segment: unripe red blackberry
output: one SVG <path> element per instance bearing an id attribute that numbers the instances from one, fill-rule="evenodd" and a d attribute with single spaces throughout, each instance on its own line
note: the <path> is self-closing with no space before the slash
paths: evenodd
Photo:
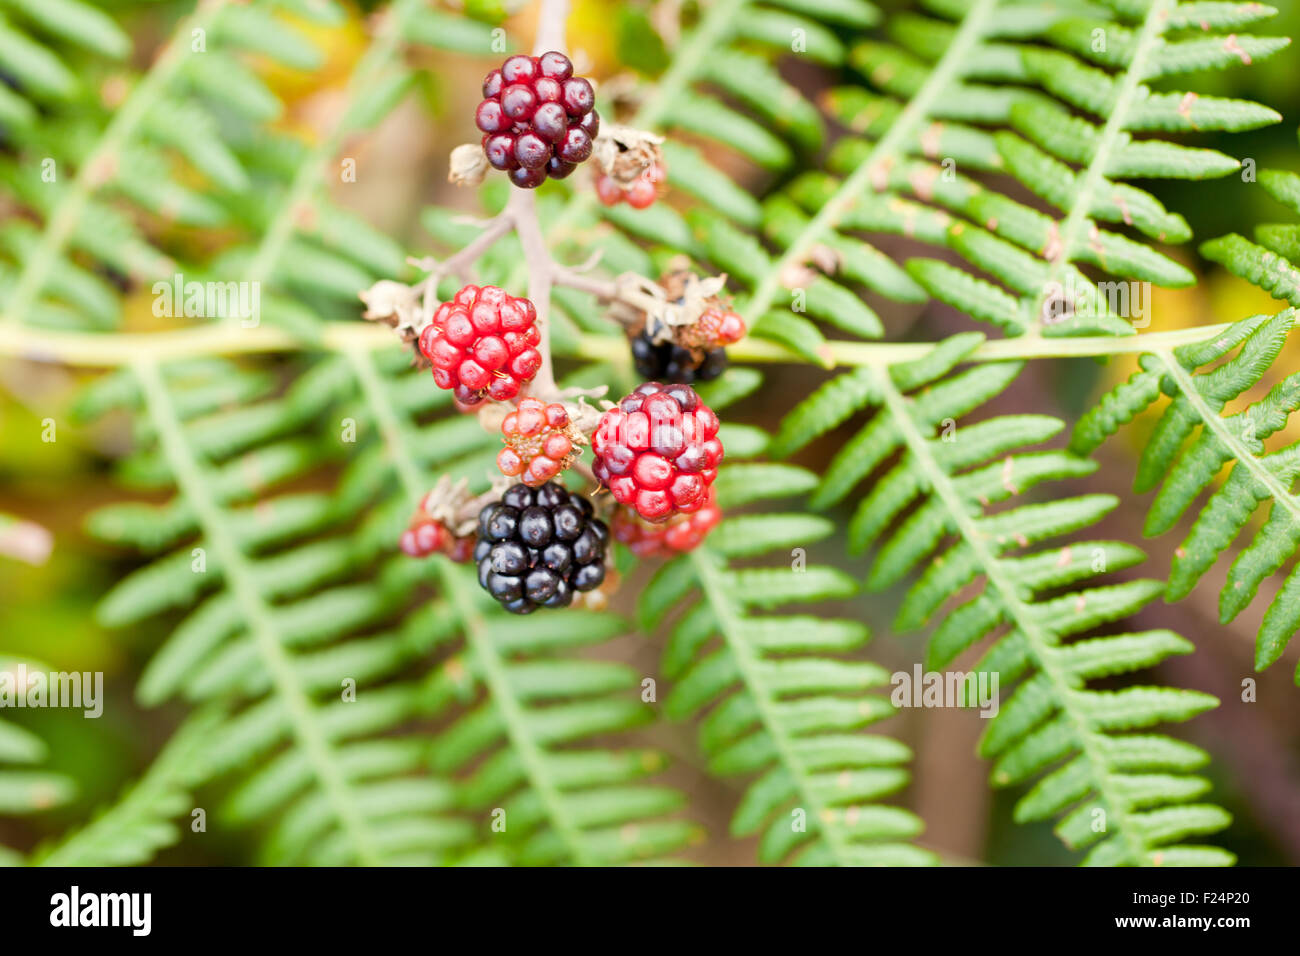
<path id="1" fill-rule="evenodd" d="M 605 557 L 610 535 L 604 522 L 595 517 L 591 503 L 582 495 L 570 492 L 557 483 L 549 482 L 536 489 L 520 484 L 512 486 L 499 501 L 483 507 L 478 519 L 478 539 L 474 551 L 480 585 L 511 613 L 528 614 L 540 607 L 565 607 L 572 603 L 577 592 L 589 592 L 600 586 L 606 577 Z"/>
<path id="2" fill-rule="evenodd" d="M 623 399 L 616 408 L 603 414 L 591 440 L 594 454 L 593 472 L 619 503 L 632 506 L 643 519 L 653 522 L 664 521 L 674 514 L 696 512 L 704 506 L 725 450 L 717 436 L 719 419 L 688 385 L 645 383 Z"/>
<path id="3" fill-rule="evenodd" d="M 742 339 L 746 333 L 746 326 L 740 315 L 720 305 L 706 310 L 694 323 L 679 328 L 676 341 L 687 348 L 708 351 L 734 344 Z"/>
<path id="4" fill-rule="evenodd" d="M 622 185 L 612 175 L 604 174 L 596 176 L 595 187 L 599 201 L 608 208 L 624 202 L 636 209 L 644 209 L 653 204 L 658 197 L 658 186 L 666 177 L 663 167 L 657 162 L 627 185 Z"/>
<path id="5" fill-rule="evenodd" d="M 588 440 L 572 421 L 564 406 L 558 403 L 548 404 L 534 398 L 523 398 L 516 410 L 507 414 L 502 423 L 502 432 L 506 447 L 498 454 L 497 463 L 502 473 L 508 477 L 515 477 L 531 487 L 539 487 L 569 468 L 581 453 L 581 448 Z"/>
<path id="6" fill-rule="evenodd" d="M 476 538 L 470 535 L 461 537 L 453 537 L 446 549 L 447 556 L 454 562 L 463 564 L 471 560 L 476 543 Z"/>
<path id="7" fill-rule="evenodd" d="M 462 288 L 451 301 L 442 303 L 435 312 L 432 322 L 421 332 L 418 343 L 421 353 L 432 363 L 434 380 L 439 387 L 452 390 L 458 403 L 469 408 L 487 398 L 505 402 L 516 397 L 521 386 L 532 380 L 541 365 L 541 354 L 536 348 L 540 341 L 536 310 L 528 299 L 512 296 L 497 287 L 468 285 Z"/>
<path id="8" fill-rule="evenodd" d="M 514 185 L 533 189 L 549 177 L 564 178 L 590 156 L 599 127 L 599 117 L 594 108 L 594 91 L 588 79 L 573 76 L 572 62 L 561 53 L 552 50 L 538 57 L 519 55 L 509 57 L 499 69 L 487 74 L 482 89 L 484 98 L 475 112 L 476 125 L 483 133 L 482 145 L 490 165 L 507 172 Z"/>
<path id="9" fill-rule="evenodd" d="M 450 545 L 454 539 L 444 526 L 435 519 L 422 513 L 417 513 L 416 517 L 400 539 L 400 547 L 403 552 L 412 557 L 421 558 L 442 550 Z"/>
<path id="10" fill-rule="evenodd" d="M 622 504 L 615 509 L 611 522 L 611 529 L 615 539 L 623 543 L 637 556 L 643 558 L 666 558 L 694 550 L 721 519 L 721 512 L 715 503 L 713 489 L 710 488 L 705 505 L 696 512 L 678 514 L 663 522 L 652 523 L 642 520 L 633 508 Z"/>

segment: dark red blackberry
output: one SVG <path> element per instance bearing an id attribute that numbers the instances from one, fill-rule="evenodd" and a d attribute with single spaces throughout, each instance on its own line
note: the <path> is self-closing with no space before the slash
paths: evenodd
<path id="1" fill-rule="evenodd" d="M 599 117 L 594 108 L 594 91 L 588 79 L 573 76 L 573 65 L 564 54 L 552 50 L 539 57 L 517 55 L 509 57 L 498 70 L 490 72 L 483 83 L 483 99 L 476 111 L 476 124 L 483 134 L 482 144 L 490 166 L 508 173 L 512 183 L 523 188 L 535 188 L 549 176 L 562 179 L 590 156 L 599 127 Z"/>
<path id="2" fill-rule="evenodd" d="M 536 489 L 523 484 L 513 485 L 499 501 L 483 507 L 478 520 L 478 538 L 474 551 L 480 585 L 511 613 L 528 614 L 540 607 L 565 607 L 572 603 L 577 591 L 588 592 L 600 586 L 606 576 L 605 555 L 609 540 L 607 524 L 595 517 L 591 503 L 580 494 L 572 493 L 557 483 L 549 482 Z"/>

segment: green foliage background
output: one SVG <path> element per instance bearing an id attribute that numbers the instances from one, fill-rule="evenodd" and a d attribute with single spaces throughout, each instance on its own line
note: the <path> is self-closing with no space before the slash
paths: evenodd
<path id="1" fill-rule="evenodd" d="M 1044 539 L 1065 530 L 1103 542 L 1111 573 L 1143 561 L 1134 544 L 1152 500 L 1131 492 L 1132 474 L 1170 472 L 1148 441 L 1153 415 L 1100 446 L 1113 423 L 1099 397 L 1138 367 L 1133 356 L 962 365 L 984 341 L 1025 330 L 1034 248 L 1058 200 L 1025 140 L 1050 128 L 1052 83 L 1077 36 L 1034 36 L 1031 17 L 984 3 L 734 2 L 686 4 L 683 39 L 646 40 L 663 15 L 646 4 L 577 2 L 568 35 L 602 81 L 633 70 L 644 94 L 626 115 L 669 133 L 670 201 L 642 215 L 546 187 L 538 204 L 558 254 L 575 263 L 598 244 L 604 269 L 653 275 L 680 254 L 728 273 L 759 341 L 784 347 L 788 363 L 739 366 L 710 390 L 728 423 L 723 499 L 736 511 L 703 553 L 657 572 L 632 566 L 610 614 L 501 621 L 455 568 L 410 563 L 391 548 L 415 498 L 445 469 L 481 481 L 494 444 L 393 352 L 318 346 L 327 323 L 356 320 L 355 292 L 379 277 L 412 277 L 404 256 L 455 249 L 476 232 L 457 216 L 501 207 L 501 182 L 475 196 L 444 184 L 446 151 L 473 137 L 472 110 L 503 8 L 285 2 L 216 11 L 167 2 L 96 7 L 4 0 L 0 62 L 19 83 L 0 99 L 6 213 L 0 292 L 20 323 L 59 330 L 156 331 L 148 289 L 163 253 L 190 275 L 262 279 L 264 323 L 298 337 L 302 349 L 273 355 L 192 358 L 109 373 L 5 360 L 0 416 L 0 509 L 49 527 L 57 546 L 44 566 L 0 565 L 0 650 L 65 670 L 104 670 L 110 697 L 98 722 L 62 710 L 11 714 L 38 772 L 58 775 L 58 807 L 0 820 L 0 844 L 49 862 L 604 862 L 672 856 L 710 863 L 1075 862 L 1047 825 L 1079 801 L 1132 799 L 1140 820 L 1092 861 L 1145 855 L 1147 826 L 1227 849 L 1242 865 L 1298 862 L 1295 648 L 1272 638 L 1281 663 L 1256 676 L 1252 646 L 1268 600 L 1219 625 L 1216 584 L 1199 583 L 1181 605 L 1158 600 L 1184 533 L 1155 539 L 1141 570 L 1088 591 L 1089 612 L 1068 620 L 1091 573 L 1035 572 L 1022 557 L 972 553 L 951 503 L 1004 495 L 1003 455 L 1017 455 L 1017 492 L 1045 482 L 1007 527 L 1042 514 Z M 1236 174 L 1217 179 L 1141 178 L 1137 224 L 1085 208 L 1119 239 L 1080 275 L 1118 274 L 1183 288 L 1156 293 L 1151 333 L 1231 321 L 1282 307 L 1259 289 L 1261 249 L 1196 243 L 1285 219 L 1286 184 L 1244 184 Z M 1072 634 L 1130 634 L 1075 650 L 1050 682 L 1015 660 L 1015 641 L 1002 637 L 1000 666 L 1031 686 L 984 740 L 996 790 L 973 712 L 890 710 L 887 675 L 921 660 L 940 667 L 1007 617 L 1023 622 L 1043 608 L 1042 646 Z M 1154 80 L 1154 87 L 1266 103 L 1283 121 L 1246 130 L 1159 134 L 1279 171 L 1294 167 L 1300 88 L 1293 49 L 1250 65 Z M 1058 720 L 1068 674 L 1100 678 L 1074 706 L 1104 708 L 1131 682 L 1115 674 L 1151 665 L 1139 683 L 1162 687 L 1105 732 L 1200 716 L 1178 732 L 1206 752 L 1160 737 L 1138 760 L 1097 739 L 1016 804 L 1046 765 L 1025 755 Z M 32 173 L 43 156 L 83 176 L 130 88 L 149 107 L 122 147 L 110 189 L 87 191 L 78 224 L 52 245 L 59 213 Z M 632 381 L 619 339 L 589 300 L 561 289 L 554 335 L 562 371 L 576 384 Z M 1287 316 L 1240 328 L 1270 358 L 1207 404 L 1211 413 L 1246 391 L 1253 401 L 1295 366 Z M 982 194 L 916 189 L 917 140 L 934 111 L 949 111 L 938 152 L 991 187 Z M 828 343 L 945 342 L 937 354 L 831 374 L 820 367 Z M 965 582 L 985 580 L 1000 607 L 978 627 L 926 642 L 909 630 L 957 618 L 942 602 Z M 806 316 L 784 309 L 783 275 L 824 239 L 839 253 L 840 275 L 810 280 Z M 206 25 L 212 59 L 163 83 L 153 56 L 168 35 L 189 36 L 191 14 Z M 963 56 L 942 56 L 961 16 L 979 8 L 1025 36 L 974 37 Z M 925 430 L 977 409 L 983 430 L 950 462 Z M 815 235 L 808 226 L 846 181 L 855 200 L 837 232 Z M 484 278 L 519 286 L 518 248 L 506 241 L 483 260 Z M 1145 356 L 1146 389 L 1118 400 L 1125 421 L 1158 399 L 1163 369 Z M 1147 5 L 1137 0 L 1075 11 L 1135 27 Z M 928 61 L 980 90 L 949 98 L 924 83 Z M 511 50 L 530 45 L 535 4 L 503 21 Z M 223 583 L 189 573 L 190 548 L 200 536 Z M 1295 441 L 1287 391 L 1272 397 L 1277 440 Z M 790 839 L 788 807 L 808 808 L 815 840 Z M 1296 36 L 1300 11 L 1285 9 L 1257 32 Z M 208 832 L 174 838 L 194 805 L 209 809 Z M 864 160 L 894 154 L 883 200 Z M 363 682 L 358 705 L 336 703 L 340 672 Z M 1026 452 L 1082 417 L 1097 430 Z M 1249 538 L 1218 534 L 1209 557 L 1248 551 Z M 486 826 L 493 808 L 507 807 L 513 836 L 497 840 Z M 1219 455 L 1187 492 L 1184 509 L 1232 457 Z M 810 549 L 809 577 L 784 571 L 791 547 Z M 924 531 L 945 542 L 946 572 L 929 563 Z M 339 156 L 358 159 L 358 182 L 334 183 Z M 937 208 L 991 231 L 951 233 Z M 1160 245 L 1180 215 L 1196 241 Z M 640 703 L 642 677 L 659 680 L 660 706 Z M 1116 332 L 1105 318 L 1048 333 Z M 359 422 L 358 447 L 336 440 L 339 420 Z M 1223 862 L 1222 850 L 1186 848 L 1187 862 Z M 1217 358 L 1181 351 L 1174 363 L 1193 371 Z M 1243 677 L 1259 680 L 1258 703 L 1238 704 Z M 807 51 L 789 54 L 790 29 L 806 30 Z M 44 418 L 57 420 L 58 442 L 40 441 Z M 925 201 L 901 219 L 888 200 Z M 794 622 L 766 615 L 802 603 Z"/>

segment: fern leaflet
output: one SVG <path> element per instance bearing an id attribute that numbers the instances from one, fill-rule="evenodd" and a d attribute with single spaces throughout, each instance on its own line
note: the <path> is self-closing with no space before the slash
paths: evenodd
<path id="1" fill-rule="evenodd" d="M 1143 355 L 1141 370 L 1111 392 L 1077 424 L 1071 446 L 1086 453 L 1164 395 L 1170 398 L 1140 459 L 1134 489 L 1140 493 L 1159 488 L 1147 516 L 1146 535 L 1166 534 L 1214 483 L 1224 465 L 1231 466 L 1227 478 L 1211 492 L 1174 557 L 1166 599 L 1183 599 L 1232 543 L 1250 533 L 1250 542 L 1237 553 L 1219 597 L 1220 620 L 1229 623 L 1253 601 L 1262 583 L 1293 557 L 1300 542 L 1300 497 L 1294 492 L 1300 443 L 1270 450 L 1265 440 L 1283 429 L 1300 402 L 1300 373 L 1285 377 L 1262 398 L 1230 414 L 1224 408 L 1262 380 L 1282 351 L 1296 318 L 1290 308 L 1274 316 L 1256 316 L 1238 323 L 1207 342 Z M 1300 624 L 1300 570 L 1293 570 L 1275 595 L 1257 634 L 1255 667 L 1260 671 L 1277 661 Z M 1267 506 L 1269 516 L 1252 532 L 1247 529 L 1257 511 Z"/>

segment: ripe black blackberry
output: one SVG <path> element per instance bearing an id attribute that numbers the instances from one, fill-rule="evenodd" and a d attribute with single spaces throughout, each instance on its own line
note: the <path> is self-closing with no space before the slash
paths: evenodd
<path id="1" fill-rule="evenodd" d="M 645 330 L 631 338 L 630 346 L 637 374 L 644 380 L 688 385 L 698 381 L 709 381 L 721 375 L 728 365 L 725 348 L 717 348 L 706 352 L 702 362 L 697 360 L 690 350 L 682 347 L 671 341 L 660 343 L 653 342 Z"/>
<path id="2" fill-rule="evenodd" d="M 597 589 L 606 576 L 605 555 L 610 535 L 606 524 L 595 516 L 591 503 L 580 494 L 572 493 L 557 483 L 549 482 L 534 490 L 523 483 L 512 486 L 499 501 L 485 506 L 479 514 L 477 543 L 474 552 L 480 585 L 511 613 L 528 614 L 540 607 L 565 607 L 572 603 L 576 592 Z"/>

